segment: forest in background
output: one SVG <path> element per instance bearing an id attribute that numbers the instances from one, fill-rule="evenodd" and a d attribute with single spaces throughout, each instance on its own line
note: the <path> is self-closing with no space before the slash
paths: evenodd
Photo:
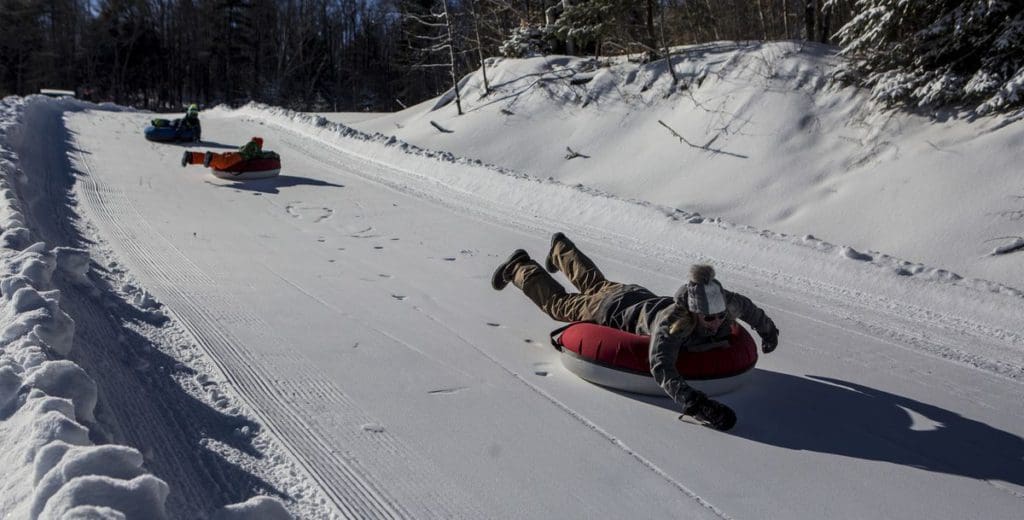
<path id="1" fill-rule="evenodd" d="M 870 87 L 878 100 L 912 106 L 964 105 L 981 112 L 1019 107 L 1024 97 L 1024 2 L 1015 0 L 219 0 L 0 0 L 0 95 L 26 95 L 47 88 L 74 90 L 80 98 L 159 110 L 177 110 L 190 103 L 238 105 L 252 100 L 304 111 L 394 111 L 450 90 L 455 79 L 481 67 L 489 56 L 519 57 L 552 53 L 599 57 L 625 54 L 638 61 L 658 60 L 673 46 L 724 40 L 742 41 L 799 40 L 837 45 L 850 60 L 837 78 Z"/>

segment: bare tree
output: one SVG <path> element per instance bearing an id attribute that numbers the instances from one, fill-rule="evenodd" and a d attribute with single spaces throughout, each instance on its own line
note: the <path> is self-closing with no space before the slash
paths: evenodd
<path id="1" fill-rule="evenodd" d="M 479 5 L 479 0 L 468 0 L 468 4 L 469 10 L 467 14 L 470 18 L 473 27 L 474 41 L 482 76 L 484 88 L 484 96 L 489 95 L 490 88 L 487 76 L 486 60 L 484 54 L 484 43 L 481 34 L 482 16 L 478 9 Z"/>
<path id="2" fill-rule="evenodd" d="M 439 68 L 447 68 L 451 81 L 451 88 L 455 98 L 458 114 L 462 116 L 461 98 L 458 86 L 458 79 L 456 68 L 454 33 L 452 19 L 447 0 L 440 0 L 433 3 L 427 12 L 422 14 L 410 12 L 404 14 L 405 18 L 417 24 L 424 30 L 412 36 L 422 45 L 418 49 L 423 57 L 423 61 L 414 65 L 414 68 L 424 69 Z"/>

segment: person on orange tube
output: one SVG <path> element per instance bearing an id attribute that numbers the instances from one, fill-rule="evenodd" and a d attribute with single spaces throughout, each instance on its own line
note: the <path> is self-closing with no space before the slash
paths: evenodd
<path id="1" fill-rule="evenodd" d="M 250 141 L 234 152 L 228 152 L 218 153 L 210 151 L 202 152 L 184 151 L 181 162 L 182 167 L 192 164 L 196 165 L 201 164 L 206 167 L 221 170 L 230 170 L 242 162 L 259 158 L 278 158 L 277 153 L 270 151 L 262 151 L 263 139 L 259 137 L 252 137 Z"/>

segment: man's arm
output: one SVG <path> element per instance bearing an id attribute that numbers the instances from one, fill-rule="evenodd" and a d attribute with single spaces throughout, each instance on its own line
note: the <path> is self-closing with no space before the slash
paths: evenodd
<path id="1" fill-rule="evenodd" d="M 670 328 L 675 320 L 674 305 L 663 310 L 654 331 L 651 335 L 649 347 L 649 361 L 652 375 L 659 386 L 685 411 L 692 403 L 696 390 L 689 386 L 681 376 L 676 368 L 678 358 L 684 339 L 681 334 L 670 334 Z"/>

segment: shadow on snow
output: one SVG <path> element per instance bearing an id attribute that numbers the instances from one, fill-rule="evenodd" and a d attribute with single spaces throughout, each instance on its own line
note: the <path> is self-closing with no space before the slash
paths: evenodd
<path id="1" fill-rule="evenodd" d="M 774 446 L 898 464 L 929 471 L 963 476 L 983 480 L 1000 480 L 1024 487 L 1024 439 L 1018 436 L 937 406 L 847 381 L 810 375 L 801 377 L 759 369 L 755 369 L 742 389 L 722 396 L 721 401 L 734 408 L 739 418 L 737 426 L 727 434 Z M 667 398 L 615 392 L 655 406 L 678 411 L 677 405 Z"/>
<path id="2" fill-rule="evenodd" d="M 222 180 L 232 182 L 231 184 L 223 184 L 210 181 L 205 181 L 209 184 L 221 188 L 229 188 L 239 190 L 256 192 L 268 194 L 279 194 L 281 188 L 286 188 L 296 186 L 312 186 L 333 187 L 344 188 L 344 185 L 305 177 L 286 175 L 279 175 L 274 177 L 263 179 L 241 180 L 233 181 L 230 179 L 220 179 Z"/>

